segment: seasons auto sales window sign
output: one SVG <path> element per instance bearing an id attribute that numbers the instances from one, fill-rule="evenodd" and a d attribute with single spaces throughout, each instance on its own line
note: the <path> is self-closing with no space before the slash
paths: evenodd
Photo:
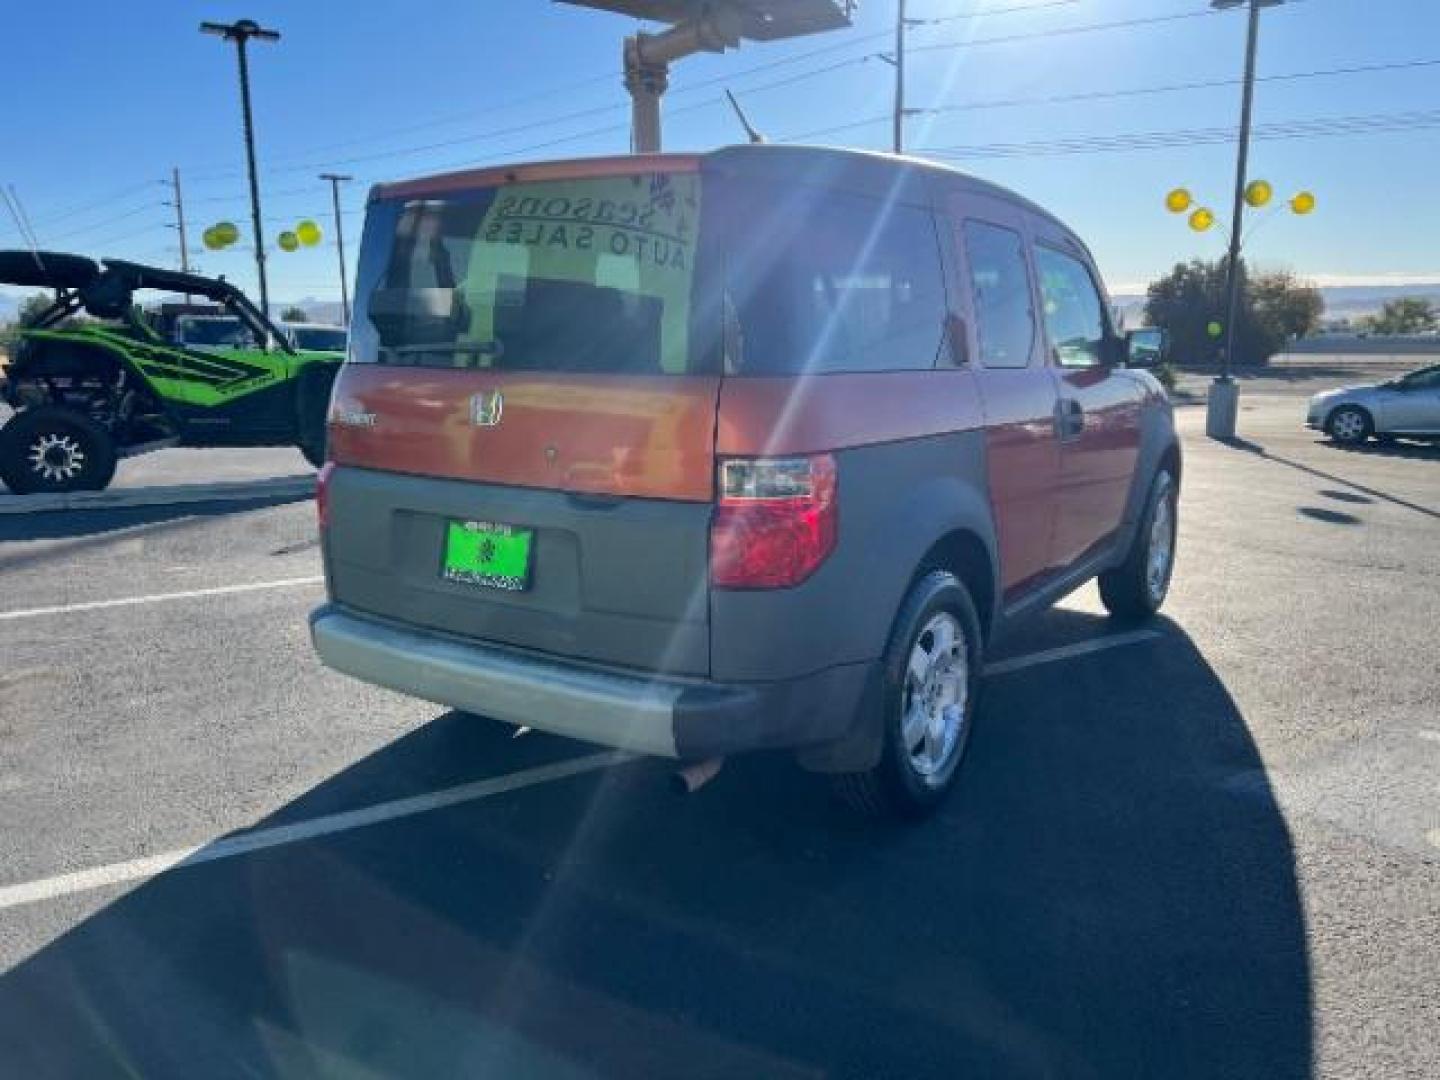
<path id="1" fill-rule="evenodd" d="M 595 286 L 661 301 L 660 317 L 662 366 L 673 371 L 685 369 L 695 243 L 700 205 L 699 175 L 662 173 L 515 184 L 498 188 L 484 216 L 471 255 L 466 288 L 493 289 L 495 307 L 504 307 L 508 293 L 521 281 L 545 280 Z"/>

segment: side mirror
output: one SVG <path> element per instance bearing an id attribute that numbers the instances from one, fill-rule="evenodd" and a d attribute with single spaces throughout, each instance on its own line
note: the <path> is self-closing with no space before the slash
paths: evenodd
<path id="1" fill-rule="evenodd" d="M 1127 367 L 1140 368 L 1150 368 L 1162 365 L 1168 357 L 1168 335 L 1163 328 L 1142 328 L 1126 332 L 1125 338 L 1124 361 Z"/>

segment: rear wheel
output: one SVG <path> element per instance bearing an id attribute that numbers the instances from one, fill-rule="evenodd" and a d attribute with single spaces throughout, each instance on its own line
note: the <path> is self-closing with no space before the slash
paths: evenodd
<path id="1" fill-rule="evenodd" d="M 919 818 L 934 809 L 953 785 L 971 737 L 983 660 L 983 646 L 978 617 L 965 586 L 950 572 L 933 571 L 914 584 L 901 609 L 884 660 L 882 760 L 873 769 L 834 777 L 836 793 L 847 803 L 867 816 Z"/>
<path id="2" fill-rule="evenodd" d="M 1335 410 L 1328 421 L 1328 432 L 1338 444 L 1355 445 L 1365 442 L 1374 432 L 1372 419 L 1366 410 L 1357 406 L 1346 405 Z"/>
<path id="3" fill-rule="evenodd" d="M 18 412 L 0 431 L 0 477 L 12 491 L 19 494 L 52 493 L 104 489 L 113 478 L 117 459 L 115 444 L 107 431 L 88 417 L 70 410 L 51 406 L 43 406 Z"/>

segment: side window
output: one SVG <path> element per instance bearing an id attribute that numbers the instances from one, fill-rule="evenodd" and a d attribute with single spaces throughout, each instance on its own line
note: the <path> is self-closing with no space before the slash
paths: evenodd
<path id="1" fill-rule="evenodd" d="M 1102 350 L 1105 333 L 1102 301 L 1087 267 L 1078 259 L 1042 245 L 1036 245 L 1036 260 L 1040 278 L 1046 328 L 1059 364 L 1064 367 L 1078 368 L 1098 366 L 1103 361 Z"/>
<path id="2" fill-rule="evenodd" d="M 974 304 L 981 365 L 991 368 L 1023 368 L 1029 365 L 1035 334 L 1032 298 L 1022 236 L 1015 230 L 972 220 L 963 225 L 964 243 Z"/>
<path id="3" fill-rule="evenodd" d="M 726 224 L 726 320 L 736 341 L 726 362 L 730 373 L 765 374 L 864 372 L 933 369 L 939 356 L 948 307 L 935 223 L 926 210 L 803 185 L 775 190 L 736 184 Z"/>
<path id="4" fill-rule="evenodd" d="M 1432 389 L 1440 389 L 1440 366 L 1411 373 L 1400 380 L 1406 387 L 1413 390 Z"/>

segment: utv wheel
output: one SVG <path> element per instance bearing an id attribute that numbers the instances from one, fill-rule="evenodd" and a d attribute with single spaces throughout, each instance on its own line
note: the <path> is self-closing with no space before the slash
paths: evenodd
<path id="1" fill-rule="evenodd" d="M 113 478 L 117 459 L 115 443 L 104 429 L 86 416 L 66 409 L 44 406 L 18 412 L 0 431 L 0 478 L 16 494 L 53 493 L 104 489 Z"/>
<path id="2" fill-rule="evenodd" d="M 901 609 L 884 658 L 883 687 L 883 739 L 881 760 L 872 770 L 835 776 L 835 791 L 841 799 L 866 816 L 920 818 L 934 809 L 953 785 L 971 737 L 983 660 L 983 646 L 978 616 L 965 586 L 949 572 L 933 571 L 914 584 Z"/>
<path id="3" fill-rule="evenodd" d="M 1330 416 L 1327 427 L 1328 432 L 1337 443 L 1348 445 L 1357 445 L 1366 441 L 1373 433 L 1373 423 L 1370 416 L 1364 409 L 1357 406 L 1345 405 L 1335 410 Z"/>
<path id="4" fill-rule="evenodd" d="M 1153 615 L 1162 605 L 1167 595 L 1173 570 L 1177 531 L 1177 490 L 1171 474 L 1162 468 L 1152 483 L 1144 514 L 1123 563 L 1099 576 L 1099 584 L 1102 602 L 1111 615 L 1121 620 L 1140 621 Z"/>

